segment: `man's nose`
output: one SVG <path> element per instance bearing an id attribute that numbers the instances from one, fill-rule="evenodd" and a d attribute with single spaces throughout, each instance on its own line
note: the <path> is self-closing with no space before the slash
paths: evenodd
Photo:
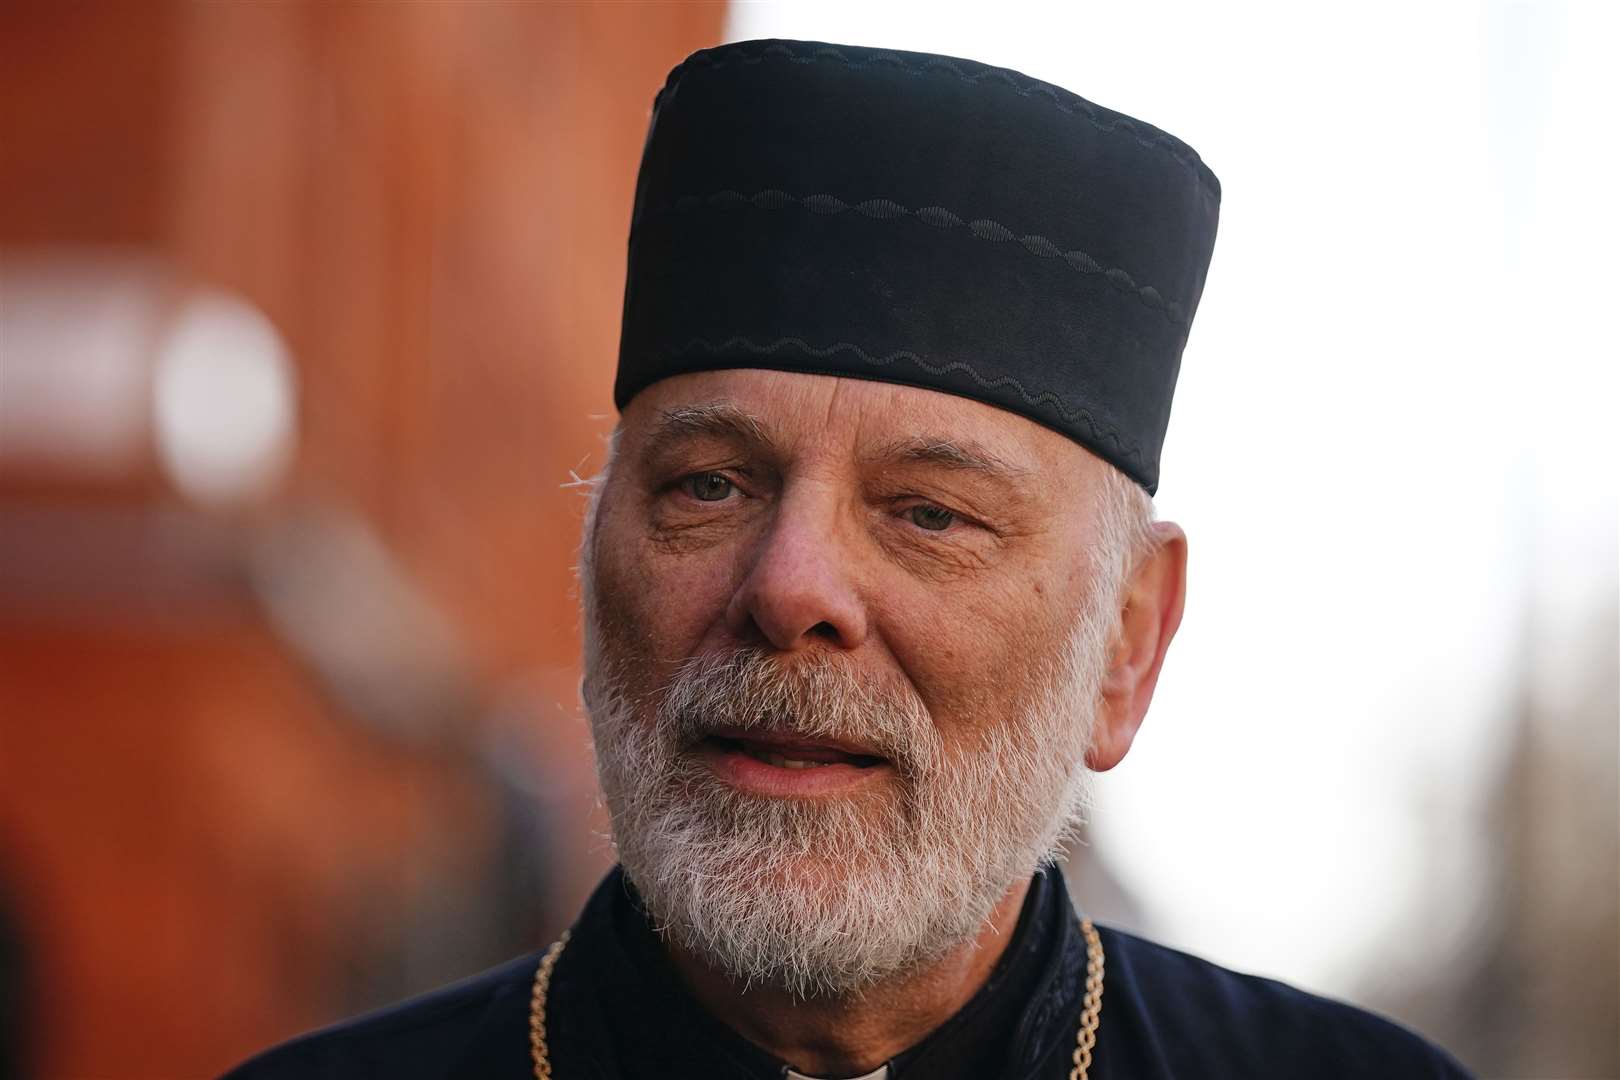
<path id="1" fill-rule="evenodd" d="M 789 499 L 782 503 L 776 518 L 751 553 L 751 562 L 727 609 L 729 629 L 744 640 L 762 637 L 778 650 L 795 651 L 817 643 L 851 650 L 864 641 L 867 632 L 866 607 L 854 582 L 852 560 L 837 527 L 835 510 Z"/>

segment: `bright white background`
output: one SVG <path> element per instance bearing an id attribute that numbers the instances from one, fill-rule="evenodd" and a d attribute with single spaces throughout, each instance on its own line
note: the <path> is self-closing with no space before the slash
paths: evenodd
<path id="1" fill-rule="evenodd" d="M 1464 949 L 1484 910 L 1493 835 L 1485 812 L 1513 761 L 1513 724 L 1527 698 L 1555 717 L 1578 675 L 1595 600 L 1616 594 L 1617 351 L 1608 328 L 1616 298 L 1616 47 L 1620 4 L 1409 3 L 1377 5 L 1150 3 L 900 5 L 821 3 L 734 3 L 727 38 L 788 37 L 941 52 L 1015 68 L 1162 127 L 1197 148 L 1224 183 L 1220 239 L 1184 363 L 1163 461 L 1160 513 L 1185 525 L 1192 543 L 1188 612 L 1147 723 L 1127 763 L 1104 778 L 1092 850 L 1122 882 L 1154 936 L 1228 964 L 1348 996 L 1373 967 L 1394 978 Z"/>

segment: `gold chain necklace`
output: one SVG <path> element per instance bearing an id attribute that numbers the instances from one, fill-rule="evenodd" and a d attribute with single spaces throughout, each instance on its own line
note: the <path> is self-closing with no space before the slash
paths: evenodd
<path id="1" fill-rule="evenodd" d="M 1081 927 L 1087 950 L 1087 969 L 1081 1017 L 1069 1080 L 1086 1080 L 1096 1042 L 1103 990 L 1104 956 L 1100 939 L 1091 920 L 1083 917 Z M 570 932 L 566 931 L 547 949 L 536 971 L 531 998 L 530 1023 L 530 1038 L 535 1080 L 552 1080 L 552 1069 L 549 1060 L 545 1021 L 547 996 L 553 969 L 570 937 Z"/>

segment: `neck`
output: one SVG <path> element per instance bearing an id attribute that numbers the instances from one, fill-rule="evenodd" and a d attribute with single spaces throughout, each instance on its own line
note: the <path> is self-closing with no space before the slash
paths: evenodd
<path id="1" fill-rule="evenodd" d="M 750 1041 L 803 1073 L 825 1076 L 847 1076 L 868 1073 L 926 1037 L 959 1010 L 985 983 L 1012 937 L 1031 881 L 1025 878 L 1014 885 L 997 904 L 975 938 L 961 945 L 932 966 L 872 986 L 857 999 L 829 998 L 801 1000 L 780 989 L 756 984 L 744 990 L 741 985 L 679 946 L 669 946 L 670 957 L 699 1003 Z"/>

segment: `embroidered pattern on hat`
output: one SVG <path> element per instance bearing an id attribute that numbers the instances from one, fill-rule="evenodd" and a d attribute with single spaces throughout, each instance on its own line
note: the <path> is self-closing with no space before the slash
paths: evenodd
<path id="1" fill-rule="evenodd" d="M 740 334 L 718 343 L 702 337 L 691 338 L 684 345 L 665 347 L 660 354 L 671 358 L 697 354 L 711 357 L 740 352 L 756 357 L 767 356 L 788 349 L 816 358 L 826 358 L 842 353 L 852 354 L 873 367 L 884 367 L 904 360 L 936 376 L 961 372 L 986 389 L 1012 388 L 1028 406 L 1048 408 L 1066 423 L 1084 425 L 1095 440 L 1112 444 L 1120 454 L 1139 464 L 1143 461 L 1140 445 L 1123 440 L 1116 427 L 1103 427 L 1087 408 L 1071 406 L 1056 393 L 1048 391 L 1031 392 L 1022 381 L 1012 375 L 986 376 L 968 362 L 935 363 L 911 350 L 898 350 L 878 356 L 853 343 L 839 342 L 819 348 L 798 337 L 784 336 L 762 344 Z M 1156 484 L 1155 476 L 1145 477 L 1145 483 Z"/>
<path id="2" fill-rule="evenodd" d="M 888 220 L 909 217 L 941 230 L 965 226 L 970 234 L 980 240 L 999 243 L 1015 241 L 1033 256 L 1057 259 L 1083 275 L 1101 275 L 1113 288 L 1136 295 L 1145 305 L 1161 312 L 1172 324 L 1185 325 L 1188 319 L 1181 302 L 1167 298 L 1153 285 L 1141 285 L 1123 268 L 1105 267 L 1084 250 L 1064 250 L 1045 236 L 1030 234 L 1020 235 L 1000 223 L 986 219 L 966 220 L 944 207 L 928 206 L 913 210 L 889 199 L 877 198 L 852 204 L 826 193 L 800 197 L 778 189 L 767 189 L 748 195 L 729 188 L 704 197 L 692 195 L 682 197 L 663 209 L 685 212 L 700 208 L 732 208 L 748 206 L 763 210 L 775 210 L 794 205 L 821 215 L 838 215 L 851 211 L 872 220 Z"/>

